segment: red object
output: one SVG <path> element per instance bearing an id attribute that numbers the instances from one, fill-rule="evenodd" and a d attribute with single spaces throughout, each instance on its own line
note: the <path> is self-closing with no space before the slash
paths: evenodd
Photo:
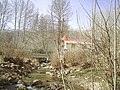
<path id="1" fill-rule="evenodd" d="M 62 40 L 65 41 L 63 40 L 68 40 L 69 38 L 67 36 L 63 36 Z"/>
<path id="2" fill-rule="evenodd" d="M 66 41 L 66 43 L 75 44 L 79 44 L 77 43 L 82 44 L 90 44 L 92 43 L 85 41 L 87 40 L 79 40 L 71 39 L 66 36 L 63 36 L 62 41 Z"/>

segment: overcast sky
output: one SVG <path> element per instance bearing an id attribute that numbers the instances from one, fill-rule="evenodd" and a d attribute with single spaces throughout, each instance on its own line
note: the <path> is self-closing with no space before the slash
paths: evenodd
<path id="1" fill-rule="evenodd" d="M 72 26 L 71 27 L 75 29 L 78 28 L 77 21 L 76 12 L 77 10 L 80 18 L 80 26 L 83 27 L 88 27 L 89 25 L 89 18 L 85 12 L 82 8 L 80 4 L 80 3 L 85 7 L 88 12 L 91 12 L 92 6 L 92 1 L 94 0 L 70 0 L 71 10 L 73 14 L 71 18 L 70 19 L 70 23 L 68 23 Z M 40 14 L 48 14 L 49 6 L 50 8 L 52 0 L 32 0 L 35 5 L 35 7 L 39 9 Z M 105 9 L 109 7 L 109 4 L 110 0 L 98 0 L 99 3 L 102 9 Z"/>

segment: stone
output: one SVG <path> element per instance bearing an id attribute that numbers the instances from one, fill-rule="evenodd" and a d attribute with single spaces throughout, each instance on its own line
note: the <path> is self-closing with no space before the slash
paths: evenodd
<path id="1" fill-rule="evenodd" d="M 45 69 L 49 69 L 49 66 L 44 66 L 46 67 L 42 67 Z"/>
<path id="2" fill-rule="evenodd" d="M 9 85 L 9 81 L 5 78 L 6 79 L 2 78 L 4 79 L 0 79 L 0 85 Z"/>
<path id="3" fill-rule="evenodd" d="M 41 66 L 42 67 L 46 67 L 48 65 L 46 63 L 42 63 Z"/>
<path id="4" fill-rule="evenodd" d="M 34 90 L 32 86 L 28 86 L 27 89 L 30 90 Z"/>
<path id="5" fill-rule="evenodd" d="M 39 89 L 41 90 L 47 90 L 43 87 L 41 88 Z"/>
<path id="6" fill-rule="evenodd" d="M 65 68 L 70 68 L 65 64 L 62 66 Z"/>
<path id="7" fill-rule="evenodd" d="M 32 84 L 30 85 L 33 87 L 39 88 L 44 87 L 44 85 L 42 81 L 40 80 L 34 80 Z"/>
<path id="8" fill-rule="evenodd" d="M 70 69 L 66 69 L 65 72 L 66 76 L 67 75 L 70 73 Z"/>
<path id="9" fill-rule="evenodd" d="M 46 72 L 47 75 L 53 76 L 53 73 L 49 72 Z"/>
<path id="10" fill-rule="evenodd" d="M 52 66 L 48 67 L 51 69 L 54 69 L 54 67 Z"/>
<path id="11" fill-rule="evenodd" d="M 51 90 L 56 90 L 56 89 L 58 85 L 55 83 L 50 83 L 50 86 Z"/>
<path id="12" fill-rule="evenodd" d="M 19 81 L 16 83 L 20 84 L 24 84 L 26 83 L 21 80 L 17 80 Z"/>
<path id="13" fill-rule="evenodd" d="M 27 90 L 27 87 L 25 85 L 21 84 L 20 83 L 17 89 L 18 90 Z"/>
<path id="14" fill-rule="evenodd" d="M 0 90 L 4 90 L 4 86 L 0 86 Z"/>

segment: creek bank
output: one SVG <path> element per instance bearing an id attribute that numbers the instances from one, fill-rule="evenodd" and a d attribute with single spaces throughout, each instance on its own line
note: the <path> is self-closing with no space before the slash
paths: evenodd
<path id="1" fill-rule="evenodd" d="M 27 77 L 29 73 L 30 73 L 36 69 L 39 68 L 39 63 L 35 62 L 37 63 L 32 62 L 32 60 L 28 59 L 26 60 L 18 58 L 6 57 L 4 57 L 3 61 L 0 62 L 0 89 L 4 89 L 8 86 L 14 86 L 12 85 L 17 84 L 17 83 L 20 79 L 21 81 L 23 77 Z"/>
<path id="2" fill-rule="evenodd" d="M 26 59 L 28 58 L 23 59 L 17 58 L 6 57 L 5 56 L 4 61 L 0 62 L 0 89 L 7 90 L 63 90 L 63 87 L 61 78 L 61 74 L 60 69 L 58 70 L 51 66 L 51 63 L 40 63 L 36 60 Z M 75 90 L 86 90 L 88 89 L 84 89 L 81 85 L 77 85 L 75 81 L 73 80 L 65 77 L 66 85 L 68 89 L 72 88 L 71 85 L 74 86 Z M 65 69 L 64 73 L 67 77 L 69 76 L 74 77 L 73 73 L 78 70 L 76 67 L 66 67 L 66 65 L 65 64 Z M 73 84 L 70 84 L 71 83 Z M 74 84 L 76 85 L 73 85 Z"/>
<path id="3" fill-rule="evenodd" d="M 61 82 L 60 83 L 56 77 L 56 79 L 48 74 L 47 73 L 49 70 L 49 66 L 50 66 L 49 62 L 48 64 L 42 63 L 44 64 L 40 64 L 39 61 L 35 60 L 25 59 L 15 58 L 9 57 L 5 57 L 3 61 L 1 62 L 0 63 L 0 90 L 63 90 L 63 86 Z"/>

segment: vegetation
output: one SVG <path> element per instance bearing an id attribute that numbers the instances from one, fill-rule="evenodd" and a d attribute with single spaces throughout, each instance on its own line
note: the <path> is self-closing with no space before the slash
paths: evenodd
<path id="1" fill-rule="evenodd" d="M 29 0 L 1 0 L 0 3 L 0 62 L 4 57 L 7 58 L 19 58 L 19 59 L 28 57 L 31 53 L 36 52 L 43 53 L 47 54 L 50 58 L 51 60 L 50 64 L 57 70 L 61 70 L 61 75 L 64 87 L 65 90 L 66 90 L 65 80 L 64 76 L 67 77 L 64 72 L 66 68 L 65 69 L 65 65 L 68 68 L 76 66 L 83 69 L 79 69 L 81 70 L 73 73 L 76 75 L 82 76 L 87 74 L 92 76 L 90 76 L 90 77 L 92 85 L 92 90 L 96 90 L 94 88 L 94 83 L 97 82 L 96 77 L 98 77 L 102 80 L 103 80 L 108 84 L 107 89 L 110 90 L 117 90 L 119 89 L 120 81 L 120 45 L 120 21 L 119 23 L 120 17 L 120 4 L 119 0 L 111 0 L 109 9 L 103 11 L 98 1 L 100 0 L 93 0 L 93 4 L 92 13 L 88 12 L 87 11 L 85 7 L 81 4 L 82 9 L 85 11 L 88 16 L 90 20 L 90 28 L 82 31 L 79 25 L 79 18 L 78 14 L 76 18 L 78 22 L 79 30 L 74 30 L 70 29 L 69 22 L 70 18 L 72 14 L 71 10 L 70 1 L 68 0 L 52 0 L 51 7 L 50 5 L 49 13 L 45 15 L 39 15 L 39 11 L 35 8 L 33 3 Z M 76 40 L 81 39 L 81 38 L 89 41 L 90 43 L 89 47 L 84 46 L 80 45 L 80 47 L 75 48 L 71 48 L 67 50 L 63 49 L 63 44 L 61 40 L 64 35 L 70 36 L 70 37 L 75 39 Z M 20 62 L 20 60 L 16 60 L 11 62 Z"/>

